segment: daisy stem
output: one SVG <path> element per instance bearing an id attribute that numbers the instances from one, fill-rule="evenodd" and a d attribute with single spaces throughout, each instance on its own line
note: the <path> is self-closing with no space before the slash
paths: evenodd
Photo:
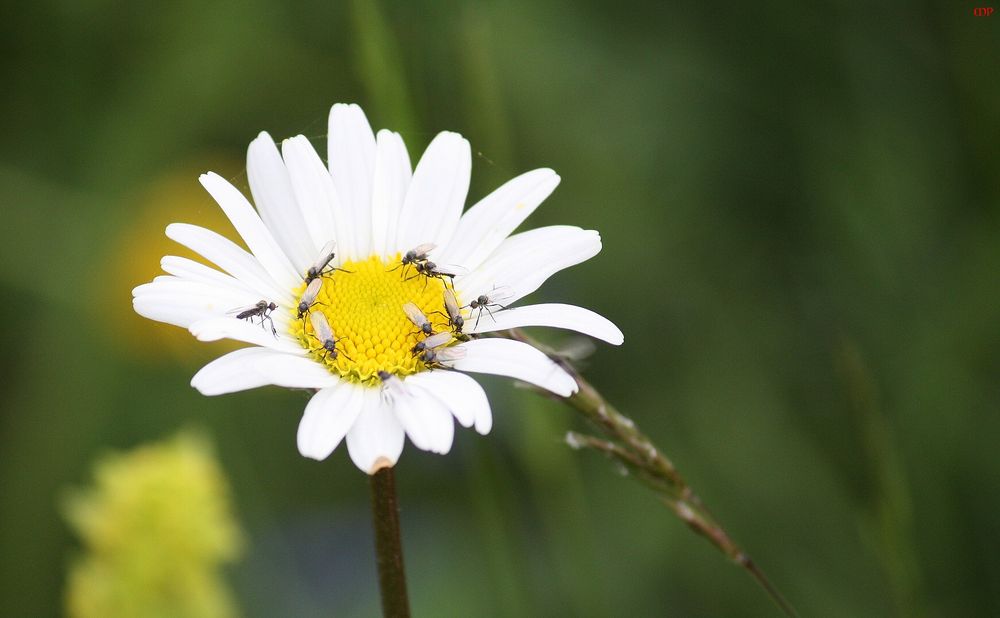
<path id="1" fill-rule="evenodd" d="M 546 346 L 536 341 L 517 328 L 506 332 L 507 337 L 527 343 L 548 354 L 576 380 L 579 390 L 569 397 L 552 396 L 563 401 L 579 412 L 606 435 L 609 440 L 569 431 L 565 440 L 572 448 L 593 450 L 603 453 L 654 491 L 672 512 L 695 532 L 705 538 L 736 564 L 748 572 L 785 615 L 795 617 L 799 615 L 763 572 L 723 529 L 680 475 L 674 465 L 630 419 L 616 410 L 576 369 Z"/>
<path id="2" fill-rule="evenodd" d="M 386 618 L 408 618 L 410 614 L 403 561 L 399 519 L 399 513 L 393 468 L 385 467 L 370 476 L 371 484 L 371 499 L 376 551 L 376 556 L 383 613 Z"/>

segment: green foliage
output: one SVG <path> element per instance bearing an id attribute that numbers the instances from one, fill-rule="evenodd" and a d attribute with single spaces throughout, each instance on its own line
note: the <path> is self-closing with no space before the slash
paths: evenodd
<path id="1" fill-rule="evenodd" d="M 0 616 L 57 616 L 76 543 L 57 507 L 62 490 L 81 483 L 96 454 L 154 440 L 195 419 L 212 434 L 255 551 L 233 568 L 234 593 L 247 616 L 369 616 L 378 611 L 365 482 L 341 451 L 320 465 L 295 452 L 295 429 L 306 395 L 272 389 L 208 399 L 187 386 L 198 366 L 229 348 L 194 343 L 185 332 L 132 316 L 128 290 L 157 274 L 165 224 L 178 220 L 219 227 L 218 209 L 196 183 L 199 171 L 214 169 L 246 188 L 240 164 L 249 141 L 264 128 L 278 139 L 303 132 L 322 147 L 330 103 L 358 101 L 376 126 L 403 130 L 414 160 L 439 129 L 462 131 L 474 145 L 473 201 L 520 171 L 550 165 L 564 180 L 528 225 L 573 224 L 600 229 L 605 249 L 592 261 L 553 278 L 532 301 L 580 303 L 606 314 L 626 332 L 623 348 L 599 346 L 584 375 L 659 445 L 718 518 L 805 616 L 1000 616 L 1000 537 L 996 533 L 1000 380 L 1000 84 L 993 66 L 1000 53 L 1000 16 L 974 18 L 969 4 L 938 0 L 803 3 L 792 0 L 585 2 L 219 2 L 123 3 L 55 0 L 7 4 L 0 27 L 3 98 L 0 102 L 0 295 Z M 775 610 L 749 579 L 681 525 L 639 485 L 622 481 L 600 457 L 568 451 L 562 436 L 585 427 L 556 404 L 527 398 L 500 381 L 489 383 L 496 422 L 491 437 L 459 432 L 454 454 L 442 459 L 407 447 L 397 471 L 415 615 L 593 615 L 764 616 Z M 149 197 L 155 187 L 176 185 L 180 177 L 190 190 Z"/>

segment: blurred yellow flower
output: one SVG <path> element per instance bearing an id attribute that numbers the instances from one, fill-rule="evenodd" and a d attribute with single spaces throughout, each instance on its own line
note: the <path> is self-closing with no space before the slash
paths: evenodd
<path id="1" fill-rule="evenodd" d="M 236 616 L 235 605 L 220 573 L 220 565 L 236 560 L 242 546 L 242 535 L 232 513 L 228 485 L 205 438 L 185 432 L 167 441 L 144 446 L 127 453 L 108 456 L 96 464 L 94 487 L 75 491 L 65 503 L 65 516 L 81 538 L 86 551 L 70 570 L 66 599 L 67 615 L 78 618 L 131 616 L 192 618 Z"/>
<path id="2" fill-rule="evenodd" d="M 239 238 L 228 225 L 228 221 L 206 192 L 190 180 L 207 167 L 216 166 L 230 177 L 239 177 L 243 164 L 223 154 L 205 153 L 152 179 L 124 198 L 132 207 L 129 217 L 107 240 L 111 247 L 98 269 L 93 288 L 96 292 L 86 305 L 102 319 L 96 319 L 95 324 L 115 324 L 108 332 L 108 340 L 122 346 L 131 356 L 160 361 L 166 355 L 174 359 L 198 364 L 215 356 L 214 352 L 203 350 L 184 330 L 159 328 L 134 313 L 129 305 L 120 301 L 128 297 L 132 288 L 160 272 L 159 260 L 162 256 L 170 253 L 200 260 L 197 254 L 177 246 L 162 234 L 168 223 L 180 220 L 207 226 L 238 242 Z M 215 352 L 236 348 L 232 345 L 219 345 Z"/>

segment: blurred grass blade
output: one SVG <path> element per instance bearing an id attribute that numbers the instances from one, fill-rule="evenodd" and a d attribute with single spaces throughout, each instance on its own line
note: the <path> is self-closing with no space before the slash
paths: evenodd
<path id="1" fill-rule="evenodd" d="M 405 80 L 400 52 L 395 43 L 396 38 L 391 31 L 381 10 L 380 3 L 374 0 L 354 0 L 351 4 L 351 14 L 355 39 L 357 74 L 364 83 L 380 126 L 389 126 L 403 135 L 416 135 L 417 124 L 414 118 L 412 102 Z"/>
<path id="2" fill-rule="evenodd" d="M 571 374 L 579 386 L 579 391 L 568 397 L 552 396 L 567 403 L 608 436 L 611 440 L 570 432 L 567 436 L 567 443 L 571 448 L 596 450 L 606 455 L 625 471 L 636 477 L 656 492 L 668 507 L 695 532 L 704 537 L 740 567 L 746 570 L 782 611 L 786 616 L 798 616 L 797 612 L 749 556 L 728 534 L 715 519 L 680 475 L 671 461 L 641 432 L 633 421 L 616 410 L 571 365 L 552 353 L 548 347 L 534 340 L 518 329 L 507 331 L 509 337 L 529 344 L 545 352 Z"/>

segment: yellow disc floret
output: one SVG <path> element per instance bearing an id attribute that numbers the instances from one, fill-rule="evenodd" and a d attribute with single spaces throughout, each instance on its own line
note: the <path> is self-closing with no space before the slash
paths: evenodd
<path id="1" fill-rule="evenodd" d="M 412 350 L 425 336 L 408 318 L 402 307 L 408 302 L 414 303 L 432 324 L 434 333 L 449 329 L 443 302 L 444 283 L 439 279 L 426 277 L 408 268 L 405 275 L 398 255 L 387 263 L 376 256 L 363 260 L 344 263 L 336 270 L 322 277 L 323 284 L 314 304 L 300 319 L 296 308 L 292 308 L 292 332 L 317 360 L 324 363 L 333 373 L 351 381 L 371 385 L 379 384 L 378 371 L 384 371 L 401 376 L 410 375 L 428 368 Z M 336 340 L 335 354 L 324 348 L 324 343 L 318 340 L 308 313 L 318 311 L 324 314 Z M 296 292 L 296 298 L 300 298 L 306 287 L 304 283 Z"/>

